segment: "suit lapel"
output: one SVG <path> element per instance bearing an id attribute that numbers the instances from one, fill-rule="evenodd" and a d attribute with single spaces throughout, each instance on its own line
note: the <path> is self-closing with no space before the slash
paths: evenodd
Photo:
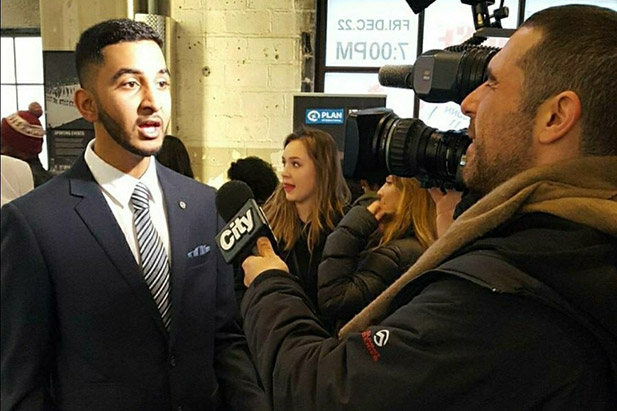
<path id="1" fill-rule="evenodd" d="M 83 157 L 76 161 L 69 177 L 71 194 L 83 199 L 76 205 L 75 210 L 118 271 L 134 291 L 141 303 L 149 306 L 153 319 L 162 333 L 167 339 L 167 333 L 158 310 L 138 265 L 115 218 L 104 197 L 99 186 L 88 168 Z"/>
<path id="2" fill-rule="evenodd" d="M 188 214 L 187 210 L 190 206 L 188 196 L 182 191 L 181 186 L 176 185 L 170 180 L 171 172 L 157 163 L 157 172 L 164 196 L 167 214 L 171 253 L 172 307 L 171 333 L 170 337 L 172 345 L 177 335 L 177 329 L 174 325 L 182 315 L 181 310 L 182 306 L 181 301 L 186 275 L 187 251 L 189 247 L 187 234 L 190 230 Z"/>

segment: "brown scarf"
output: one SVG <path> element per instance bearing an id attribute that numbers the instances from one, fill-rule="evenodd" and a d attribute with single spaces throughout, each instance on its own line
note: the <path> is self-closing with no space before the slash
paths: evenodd
<path id="1" fill-rule="evenodd" d="M 540 212 L 550 214 L 591 227 L 602 232 L 617 236 L 617 156 L 605 157 L 585 157 L 561 163 L 538 167 L 522 172 L 501 185 L 487 195 L 460 216 L 450 227 L 417 261 L 414 265 L 370 304 L 343 327 L 338 335 L 341 340 L 351 332 L 361 332 L 371 325 L 379 322 L 389 314 L 389 307 L 392 300 L 409 282 L 422 273 L 438 266 L 457 250 L 481 237 L 517 214 Z"/>

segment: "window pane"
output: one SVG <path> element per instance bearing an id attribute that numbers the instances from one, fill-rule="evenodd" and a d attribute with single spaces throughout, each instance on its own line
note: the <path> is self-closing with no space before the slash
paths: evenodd
<path id="1" fill-rule="evenodd" d="M 403 0 L 328 0 L 328 8 L 326 46 L 326 66 L 346 66 L 377 67 L 387 64 L 404 64 L 414 61 L 417 50 L 417 29 L 418 19 Z"/>
<path id="2" fill-rule="evenodd" d="M 19 110 L 27 110 L 30 103 L 37 102 L 43 107 L 45 102 L 44 91 L 44 87 L 41 83 L 41 85 L 17 85 L 17 102 Z"/>
<path id="3" fill-rule="evenodd" d="M 14 55 L 13 38 L 11 37 L 2 37 L 1 40 L 0 50 L 1 54 L 1 72 L 0 74 L 2 83 L 15 83 Z M 5 96 L 3 92 L 2 99 L 4 100 Z M 4 102 L 3 103 L 2 103 L 4 108 Z"/>
<path id="4" fill-rule="evenodd" d="M 378 83 L 377 73 L 336 73 L 330 72 L 325 74 L 324 89 L 324 93 L 343 94 L 387 94 L 387 107 L 392 109 L 399 117 L 408 118 L 413 115 L 413 111 L 414 95 L 412 90 L 383 87 Z"/>
<path id="5" fill-rule="evenodd" d="M 16 76 L 18 83 L 43 83 L 42 41 L 40 37 L 22 37 L 20 38 L 15 38 L 15 54 L 17 71 Z"/>
<path id="6" fill-rule="evenodd" d="M 459 44 L 470 38 L 475 31 L 471 6 L 464 4 L 459 0 L 441 0 L 429 6 L 425 11 L 425 25 L 423 50 L 440 49 Z M 465 128 L 469 126 L 469 118 L 461 113 L 460 106 L 454 103 L 445 103 L 435 104 L 421 101 L 419 118 L 429 126 L 443 130 L 449 130 Z M 509 17 L 502 20 L 502 27 L 507 28 L 516 28 L 518 20 L 518 1 L 511 0 L 506 3 L 509 10 Z M 507 38 L 490 38 L 481 44 L 496 47 L 502 47 L 507 42 Z M 490 13 L 494 11 L 495 7 L 491 6 Z"/>
<path id="7" fill-rule="evenodd" d="M 457 45 L 470 38 L 475 31 L 471 6 L 464 4 L 459 0 L 442 0 L 432 3 L 425 11 L 425 24 L 423 50 L 440 49 L 450 46 Z M 516 28 L 518 19 L 518 1 L 509 0 L 507 5 L 510 13 L 509 17 L 502 20 L 502 24 L 504 28 Z M 503 47 L 507 40 L 506 38 L 490 38 L 481 44 L 489 46 Z M 490 7 L 490 12 L 494 11 L 494 7 Z"/>
<path id="8" fill-rule="evenodd" d="M 421 100 L 420 107 L 419 118 L 429 126 L 442 130 L 457 130 L 469 127 L 469 117 L 463 115 L 459 105 L 451 102 L 438 104 L 422 102 Z"/>
<path id="9" fill-rule="evenodd" d="M 1 105 L 1 117 L 3 118 L 17 111 L 16 86 L 1 85 L 1 100 L 0 98 Z"/>
<path id="10" fill-rule="evenodd" d="M 326 93 L 339 94 L 386 94 L 387 89 L 379 85 L 376 73 L 341 73 L 329 72 L 325 74 L 324 91 Z"/>
<path id="11" fill-rule="evenodd" d="M 599 6 L 609 8 L 613 10 L 617 11 L 617 0 L 577 0 L 573 1 L 557 0 L 527 0 L 525 7 L 525 19 L 531 16 L 531 14 L 549 7 L 561 5 L 572 4 L 586 4 Z"/>

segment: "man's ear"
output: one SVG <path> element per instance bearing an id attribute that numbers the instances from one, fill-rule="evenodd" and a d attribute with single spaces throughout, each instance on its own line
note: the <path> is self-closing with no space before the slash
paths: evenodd
<path id="1" fill-rule="evenodd" d="M 98 110 L 95 99 L 91 92 L 82 88 L 80 88 L 75 91 L 73 99 L 76 107 L 82 116 L 88 121 L 92 123 L 98 120 Z"/>
<path id="2" fill-rule="evenodd" d="M 568 90 L 560 93 L 548 99 L 540 106 L 539 111 L 537 127 L 538 142 L 541 144 L 551 144 L 556 142 L 569 133 L 579 124 L 581 115 L 581 104 L 579 96 L 573 91 Z"/>

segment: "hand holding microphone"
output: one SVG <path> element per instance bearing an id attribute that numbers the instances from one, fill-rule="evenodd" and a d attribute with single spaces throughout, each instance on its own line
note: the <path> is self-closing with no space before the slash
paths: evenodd
<path id="1" fill-rule="evenodd" d="M 276 246 L 277 242 L 264 213 L 254 199 L 253 192 L 247 184 L 241 181 L 233 180 L 226 183 L 218 190 L 215 201 L 218 212 L 227 223 L 216 236 L 216 242 L 226 263 L 242 264 L 245 274 L 245 284 L 249 285 L 259 274 L 269 269 L 279 269 L 289 272 L 287 266 L 276 254 Z M 243 261 L 251 259 L 245 268 Z M 259 257 L 248 257 L 254 255 Z"/>
<path id="2" fill-rule="evenodd" d="M 215 201 L 218 212 L 227 223 L 215 238 L 224 260 L 228 263 L 241 264 L 246 257 L 257 252 L 255 245 L 258 238 L 264 236 L 270 238 L 272 244 L 276 244 L 276 240 L 263 211 L 254 199 L 253 192 L 247 184 L 241 181 L 233 180 L 226 183 L 218 190 Z"/>
<path id="3" fill-rule="evenodd" d="M 290 272 L 284 261 L 275 253 L 270 240 L 266 237 L 260 237 L 257 241 L 257 246 L 258 256 L 250 256 L 243 261 L 242 267 L 245 274 L 244 281 L 245 286 L 249 287 L 254 280 L 261 274 L 266 271 L 272 269 L 283 270 L 281 271 Z"/>

